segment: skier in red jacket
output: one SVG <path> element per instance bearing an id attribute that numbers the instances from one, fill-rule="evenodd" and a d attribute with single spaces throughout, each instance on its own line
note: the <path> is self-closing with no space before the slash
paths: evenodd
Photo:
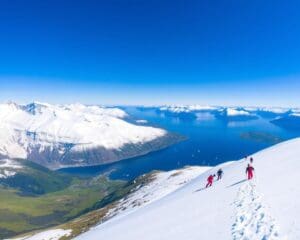
<path id="1" fill-rule="evenodd" d="M 209 177 L 207 179 L 207 183 L 206 188 L 212 186 L 213 181 L 214 179 L 214 175 L 209 175 Z"/>
<path id="2" fill-rule="evenodd" d="M 253 168 L 249 163 L 246 169 L 246 173 L 248 177 L 248 180 L 252 179 L 253 177 L 254 168 Z"/>

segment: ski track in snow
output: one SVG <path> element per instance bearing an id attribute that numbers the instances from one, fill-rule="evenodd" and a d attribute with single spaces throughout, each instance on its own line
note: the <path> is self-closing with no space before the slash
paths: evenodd
<path id="1" fill-rule="evenodd" d="M 236 209 L 236 213 L 235 222 L 232 227 L 233 240 L 274 240 L 285 239 L 280 237 L 279 236 L 279 231 L 274 219 L 270 215 L 266 206 L 262 202 L 262 196 L 258 193 L 254 183 L 252 182 L 247 182 L 241 186 L 237 194 L 237 199 L 233 202 Z"/>

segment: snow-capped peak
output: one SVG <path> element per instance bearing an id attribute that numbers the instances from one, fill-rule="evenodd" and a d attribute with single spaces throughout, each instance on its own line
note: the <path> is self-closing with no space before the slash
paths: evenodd
<path id="1" fill-rule="evenodd" d="M 249 112 L 241 109 L 240 110 L 233 108 L 227 108 L 225 111 L 227 116 L 249 116 L 250 114 Z"/>
<path id="2" fill-rule="evenodd" d="M 60 167 L 66 165 L 93 165 L 105 162 L 113 161 L 128 157 L 135 156 L 141 153 L 132 151 L 128 156 L 122 153 L 122 148 L 126 145 L 138 145 L 149 143 L 168 134 L 165 130 L 157 128 L 131 124 L 123 119 L 128 116 L 123 110 L 116 108 L 110 108 L 95 106 L 86 106 L 81 104 L 59 105 L 53 105 L 35 102 L 26 105 L 8 104 L 0 104 L 0 156 L 12 158 L 28 158 L 46 166 L 53 167 Z M 90 150 L 94 153 L 85 160 L 85 157 Z M 150 145 L 142 153 L 153 150 Z"/>

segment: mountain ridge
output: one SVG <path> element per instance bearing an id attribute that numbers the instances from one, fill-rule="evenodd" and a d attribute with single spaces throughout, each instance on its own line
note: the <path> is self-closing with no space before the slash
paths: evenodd
<path id="1" fill-rule="evenodd" d="M 99 165 L 137 156 L 166 147 L 183 139 L 178 135 L 170 133 L 163 129 L 147 126 L 136 125 L 126 121 L 128 114 L 122 110 L 117 108 L 94 106 L 88 106 L 80 104 L 60 105 L 54 105 L 34 102 L 26 105 L 19 105 L 15 103 L 0 104 L 0 158 L 16 158 L 27 159 L 52 169 L 56 169 L 66 167 Z"/>

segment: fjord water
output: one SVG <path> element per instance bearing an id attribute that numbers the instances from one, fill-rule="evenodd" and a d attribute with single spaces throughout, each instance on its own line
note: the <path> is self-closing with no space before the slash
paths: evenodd
<path id="1" fill-rule="evenodd" d="M 68 173 L 91 176 L 89 175 L 105 174 L 112 179 L 118 179 L 131 180 L 136 177 L 154 170 L 170 170 L 184 167 L 188 165 L 213 166 L 226 161 L 237 160 L 250 155 L 255 152 L 279 142 L 300 136 L 300 132 L 291 132 L 274 125 L 266 118 L 259 118 L 254 120 L 234 121 L 226 121 L 216 118 L 209 113 L 198 114 L 198 118 L 182 117 L 178 117 L 161 112 L 154 108 L 125 107 L 123 108 L 131 117 L 128 121 L 136 122 L 136 120 L 146 120 L 147 124 L 141 123 L 138 124 L 160 127 L 172 132 L 178 133 L 187 137 L 188 139 L 165 149 L 150 153 L 146 155 L 100 166 L 69 168 L 59 170 Z"/>

